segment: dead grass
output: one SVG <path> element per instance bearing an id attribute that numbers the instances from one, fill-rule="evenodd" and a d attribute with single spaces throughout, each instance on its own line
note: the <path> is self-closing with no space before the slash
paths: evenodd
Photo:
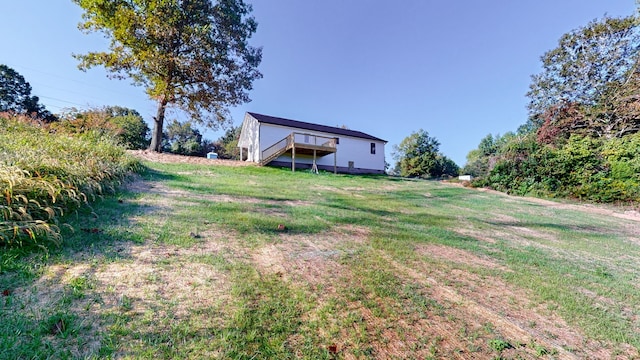
<path id="1" fill-rule="evenodd" d="M 503 271 L 512 271 L 512 270 L 488 258 L 483 258 L 467 251 L 446 246 L 431 244 L 426 245 L 420 245 L 416 246 L 416 252 L 422 256 L 427 256 L 438 259 L 486 269 L 495 269 Z"/>
<path id="2" fill-rule="evenodd" d="M 170 202 L 178 201 L 178 199 L 187 199 L 187 201 L 201 200 L 224 203 L 238 203 L 255 204 L 272 205 L 295 206 L 303 206 L 310 205 L 311 202 L 299 200 L 286 200 L 282 201 L 261 199 L 253 197 L 232 196 L 224 194 L 195 194 L 189 191 L 171 188 L 167 186 L 160 181 L 145 181 L 141 177 L 137 177 L 125 186 L 131 192 L 157 195 L 165 199 L 165 202 L 157 202 L 155 199 L 151 200 L 160 206 L 166 206 Z"/>
<path id="3" fill-rule="evenodd" d="M 445 328 L 458 329 L 463 325 L 491 324 L 492 332 L 496 335 L 510 340 L 519 345 L 515 349 L 505 352 L 504 355 L 517 355 L 535 359 L 535 352 L 525 346 L 534 342 L 556 352 L 559 359 L 580 359 L 586 357 L 607 358 L 611 356 L 611 352 L 602 348 L 601 344 L 589 340 L 578 331 L 570 327 L 561 318 L 549 313 L 540 306 L 534 306 L 526 292 L 515 289 L 498 278 L 487 276 L 481 277 L 463 270 L 453 269 L 448 272 L 430 270 L 426 264 L 416 264 L 410 268 L 389 259 L 389 263 L 401 273 L 429 289 L 430 296 L 440 303 L 445 304 L 450 319 L 457 319 Z M 449 331 L 449 343 L 459 337 Z M 464 343 L 457 343 L 453 348 L 464 348 Z M 572 348 L 572 352 L 565 350 Z"/>
<path id="4" fill-rule="evenodd" d="M 127 150 L 128 153 L 141 159 L 146 161 L 162 163 L 171 163 L 194 164 L 202 165 L 223 166 L 231 166 L 235 167 L 244 166 L 256 166 L 256 164 L 250 162 L 229 160 L 213 159 L 208 159 L 205 157 L 185 156 L 167 153 L 161 153 L 145 150 Z"/>

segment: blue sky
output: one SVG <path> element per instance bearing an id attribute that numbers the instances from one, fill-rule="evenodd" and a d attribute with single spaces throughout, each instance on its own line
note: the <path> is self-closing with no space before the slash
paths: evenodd
<path id="1" fill-rule="evenodd" d="M 263 60 L 260 69 L 265 78 L 256 81 L 250 95 L 253 101 L 232 110 L 235 125 L 240 124 L 246 111 L 335 126 L 343 125 L 387 140 L 387 161 L 392 163 L 392 147 L 414 131 L 422 128 L 439 140 L 441 152 L 463 166 L 467 155 L 485 135 L 513 131 L 526 121 L 526 93 L 532 75 L 540 71 L 540 55 L 556 46 L 561 35 L 606 14 L 617 17 L 632 14 L 636 8 L 635 0 L 321 0 L 248 0 L 254 7 L 253 14 L 259 25 L 250 43 L 263 47 Z M 70 54 L 106 49 L 108 42 L 99 35 L 84 36 L 76 27 L 81 18 L 81 10 L 70 1 L 0 0 L 3 18 L 0 24 L 2 48 L 0 61 L 23 75 L 48 109 L 56 114 L 66 107 L 117 105 L 137 109 L 149 123 L 157 108 L 141 88 L 132 86 L 129 81 L 109 80 L 103 69 L 92 69 L 85 73 L 77 70 L 77 62 Z M 215 140 L 223 133 L 203 130 L 205 137 Z M 177 114 L 170 114 L 175 118 L 184 119 Z"/>

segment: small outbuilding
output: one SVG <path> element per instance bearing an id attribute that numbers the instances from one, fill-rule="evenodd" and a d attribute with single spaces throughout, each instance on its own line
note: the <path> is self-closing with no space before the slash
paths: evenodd
<path id="1" fill-rule="evenodd" d="M 247 112 L 244 119 L 238 144 L 241 154 L 241 158 L 262 165 L 289 166 L 294 170 L 302 168 L 315 170 L 322 169 L 329 171 L 345 173 L 385 173 L 385 147 L 386 141 L 371 135 L 358 131 L 348 129 L 317 124 Z"/>

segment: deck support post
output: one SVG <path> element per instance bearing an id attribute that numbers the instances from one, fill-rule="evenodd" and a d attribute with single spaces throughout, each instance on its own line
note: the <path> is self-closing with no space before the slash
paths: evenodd
<path id="1" fill-rule="evenodd" d="M 334 174 L 337 174 L 337 151 L 334 151 Z"/>
<path id="2" fill-rule="evenodd" d="M 240 148 L 240 161 L 243 161 L 243 149 L 241 145 Z"/>
<path id="3" fill-rule="evenodd" d="M 295 172 L 295 143 L 294 141 L 292 148 L 292 172 Z"/>
<path id="4" fill-rule="evenodd" d="M 316 149 L 314 149 L 313 152 L 313 161 L 312 170 L 311 168 L 312 173 L 319 174 L 316 161 Z"/>

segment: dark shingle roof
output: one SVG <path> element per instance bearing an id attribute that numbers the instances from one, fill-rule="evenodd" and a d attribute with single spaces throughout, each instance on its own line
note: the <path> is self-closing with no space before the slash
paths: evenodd
<path id="1" fill-rule="evenodd" d="M 358 131 L 310 123 L 294 120 L 281 118 L 249 112 L 247 113 L 260 122 L 277 125 L 308 130 L 316 131 L 340 135 L 372 140 L 386 142 L 386 141 L 368 134 Z"/>

